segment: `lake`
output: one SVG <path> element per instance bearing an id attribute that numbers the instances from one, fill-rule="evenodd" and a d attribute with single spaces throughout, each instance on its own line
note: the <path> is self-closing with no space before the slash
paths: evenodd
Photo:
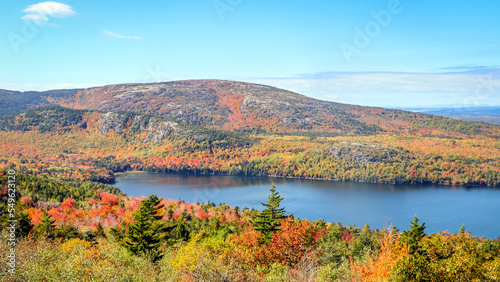
<path id="1" fill-rule="evenodd" d="M 500 189 L 455 187 L 432 185 L 399 185 L 346 182 L 337 182 L 259 177 L 211 176 L 175 175 L 131 172 L 119 175 L 115 185 L 128 195 L 133 197 L 155 195 L 161 197 L 189 202 L 206 202 L 223 203 L 242 208 L 247 207 L 262 210 L 261 202 L 266 202 L 272 181 L 284 199 L 281 204 L 286 208 L 286 212 L 300 218 L 306 218 L 313 221 L 320 219 L 330 222 L 339 222 L 345 225 L 353 225 L 362 228 L 367 222 L 372 230 L 389 226 L 392 217 L 392 225 L 402 230 L 409 229 L 409 224 L 416 213 L 421 223 L 426 222 L 426 232 L 431 233 L 447 230 L 456 234 L 462 224 L 475 236 L 497 239 L 500 234 Z"/>

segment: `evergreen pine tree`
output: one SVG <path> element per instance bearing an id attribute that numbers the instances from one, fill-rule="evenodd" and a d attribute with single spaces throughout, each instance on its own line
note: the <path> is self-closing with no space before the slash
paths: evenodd
<path id="1" fill-rule="evenodd" d="M 81 237 L 82 237 L 83 240 L 90 242 L 94 245 L 96 244 L 95 239 L 96 241 L 96 237 L 95 233 L 90 230 L 85 229 L 82 233 Z"/>
<path id="2" fill-rule="evenodd" d="M 285 218 L 284 214 L 285 212 L 285 208 L 280 208 L 280 202 L 284 199 L 275 188 L 274 182 L 271 189 L 270 188 L 271 193 L 268 197 L 268 203 L 261 203 L 265 208 L 261 213 L 257 214 L 254 222 L 255 230 L 260 231 L 264 240 L 266 243 L 270 242 L 272 234 L 276 231 L 280 229 L 280 221 Z"/>
<path id="3" fill-rule="evenodd" d="M 172 238 L 178 241 L 180 240 L 185 241 L 187 241 L 189 238 L 189 232 L 182 216 L 178 218 L 177 223 L 171 232 L 171 234 Z"/>
<path id="4" fill-rule="evenodd" d="M 160 220 L 162 216 L 158 215 L 158 211 L 164 206 L 160 205 L 161 199 L 154 195 L 151 195 L 150 197 L 142 202 L 139 210 L 134 217 L 135 221 L 134 223 L 130 224 L 128 233 L 122 244 L 126 248 L 131 252 L 137 255 L 147 255 L 154 263 L 163 257 L 160 251 L 160 247 L 163 236 Z"/>
<path id="5" fill-rule="evenodd" d="M 422 237 L 425 236 L 425 223 L 421 224 L 418 223 L 418 218 L 415 214 L 414 220 L 410 223 L 411 230 L 404 231 L 403 235 L 403 240 L 407 242 L 409 246 L 410 250 L 411 255 L 412 254 L 416 252 L 420 249 L 420 247 L 419 243 Z"/>
<path id="6" fill-rule="evenodd" d="M 417 216 L 415 214 L 414 220 L 410 224 L 411 229 L 403 232 L 402 237 L 402 241 L 408 244 L 409 248 L 409 254 L 404 260 L 405 267 L 404 268 L 405 270 L 399 280 L 404 281 L 431 281 L 422 277 L 422 273 L 428 273 L 432 271 L 430 264 L 431 258 L 430 258 L 426 249 L 422 248 L 420 242 L 423 236 L 425 236 L 425 223 L 419 225 Z"/>
<path id="7" fill-rule="evenodd" d="M 82 233 L 81 235 L 78 229 L 78 228 L 71 224 L 60 224 L 54 233 L 56 238 L 60 238 L 64 240 L 68 240 L 77 238 L 81 238 Z"/>
<path id="8" fill-rule="evenodd" d="M 103 227 L 101 223 L 99 222 L 98 226 L 97 226 L 95 234 L 97 237 L 101 237 L 106 238 L 106 235 Z"/>
<path id="9" fill-rule="evenodd" d="M 460 228 L 459 231 L 460 234 L 465 233 L 466 229 L 465 231 L 465 223 L 463 223 Z"/>
<path id="10" fill-rule="evenodd" d="M 16 230 L 17 236 L 19 238 L 26 237 L 33 228 L 33 224 L 32 226 L 31 221 L 27 213 L 23 212 L 21 212 L 17 214 L 16 213 L 17 226 Z"/>
<path id="11" fill-rule="evenodd" d="M 109 232 L 111 235 L 115 240 L 116 241 L 121 242 L 124 238 L 124 234 L 123 229 L 118 229 L 118 227 L 112 227 L 114 228 L 110 228 L 110 232 Z"/>
<path id="12" fill-rule="evenodd" d="M 53 239 L 54 237 L 55 219 L 52 218 L 47 212 L 48 211 L 43 211 L 41 219 L 39 224 L 38 225 L 39 230 L 41 234 L 41 235 L 45 236 L 50 239 Z"/>

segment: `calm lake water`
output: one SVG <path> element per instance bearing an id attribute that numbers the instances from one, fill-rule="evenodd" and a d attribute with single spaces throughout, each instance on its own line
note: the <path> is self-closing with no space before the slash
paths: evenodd
<path id="1" fill-rule="evenodd" d="M 254 177 L 208 176 L 190 176 L 143 173 L 127 173 L 118 176 L 116 186 L 129 196 L 147 196 L 154 194 L 161 197 L 189 202 L 204 202 L 225 203 L 233 206 L 255 208 L 262 211 L 261 201 L 266 203 L 272 181 L 284 199 L 281 204 L 286 208 L 286 212 L 300 218 L 306 218 L 313 221 L 320 219 L 330 222 L 340 222 L 344 225 L 354 225 L 362 228 L 367 222 L 372 229 L 380 229 L 389 225 L 392 217 L 392 224 L 402 230 L 408 229 L 410 222 L 416 213 L 421 222 L 425 222 L 427 227 L 426 232 L 431 233 L 447 230 L 456 234 L 462 224 L 475 236 L 497 239 L 500 234 L 500 189 L 455 187 L 455 188 L 433 185 L 399 185 L 340 182 Z"/>

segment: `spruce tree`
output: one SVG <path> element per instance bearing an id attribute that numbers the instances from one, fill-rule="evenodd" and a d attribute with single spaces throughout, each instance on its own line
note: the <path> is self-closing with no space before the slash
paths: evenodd
<path id="1" fill-rule="evenodd" d="M 16 232 L 18 237 L 21 238 L 27 236 L 32 229 L 33 229 L 33 224 L 32 226 L 31 221 L 27 213 L 23 212 L 19 212 L 21 213 L 16 214 L 17 224 Z"/>
<path id="2" fill-rule="evenodd" d="M 461 234 L 465 233 L 466 229 L 465 231 L 465 223 L 463 223 L 460 228 L 459 231 L 460 235 Z"/>
<path id="3" fill-rule="evenodd" d="M 162 223 L 161 221 L 162 216 L 157 213 L 164 205 L 160 205 L 161 199 L 154 195 L 152 195 L 141 203 L 139 210 L 134 217 L 135 221 L 134 223 L 130 224 L 128 233 L 122 245 L 135 255 L 144 255 L 150 258 L 154 263 L 164 256 L 160 253 L 160 248 L 163 236 L 161 227 Z"/>
<path id="4" fill-rule="evenodd" d="M 48 211 L 43 211 L 41 219 L 39 224 L 38 225 L 39 230 L 41 234 L 41 235 L 45 236 L 50 239 L 53 239 L 54 237 L 55 219 L 52 218 L 47 212 Z"/>
<path id="5" fill-rule="evenodd" d="M 60 224 L 54 233 L 55 233 L 55 237 L 65 240 L 68 240 L 82 237 L 82 233 L 81 235 L 77 227 L 71 224 Z"/>
<path id="6" fill-rule="evenodd" d="M 280 202 L 284 199 L 275 188 L 274 182 L 271 189 L 270 188 L 271 193 L 268 197 L 268 203 L 261 203 L 265 208 L 261 213 L 257 214 L 254 222 L 255 230 L 260 231 L 265 242 L 267 243 L 271 241 L 271 237 L 274 232 L 280 229 L 281 220 L 285 218 L 284 214 L 285 212 L 285 208 L 280 208 Z"/>
<path id="7" fill-rule="evenodd" d="M 91 242 L 93 246 L 94 245 L 96 244 L 96 237 L 95 233 L 90 230 L 85 229 L 82 233 L 81 238 L 82 236 L 82 239 L 88 242 Z"/>
<path id="8" fill-rule="evenodd" d="M 97 237 L 101 237 L 106 238 L 106 235 L 103 227 L 101 223 L 99 222 L 97 227 L 96 230 L 95 234 Z"/>
<path id="9" fill-rule="evenodd" d="M 419 225 L 417 216 L 415 214 L 414 220 L 410 224 L 411 229 L 403 232 L 402 237 L 402 241 L 408 244 L 409 248 L 409 255 L 402 261 L 405 265 L 405 270 L 399 280 L 404 281 L 431 281 L 422 276 L 423 273 L 428 273 L 432 272 L 432 270 L 429 265 L 430 265 L 431 259 L 426 249 L 422 248 L 421 241 L 422 237 L 425 236 L 425 223 Z"/>
<path id="10" fill-rule="evenodd" d="M 410 223 L 410 230 L 404 231 L 403 235 L 403 240 L 409 245 L 410 251 L 411 254 L 415 253 L 420 250 L 420 246 L 419 244 L 422 237 L 425 236 L 425 223 L 421 224 L 418 223 L 419 219 L 415 214 L 414 220 Z"/>
<path id="11" fill-rule="evenodd" d="M 178 218 L 177 223 L 170 233 L 171 233 L 171 237 L 176 240 L 179 241 L 179 240 L 186 241 L 189 239 L 189 230 L 188 230 L 183 218 L 182 217 L 182 216 Z"/>

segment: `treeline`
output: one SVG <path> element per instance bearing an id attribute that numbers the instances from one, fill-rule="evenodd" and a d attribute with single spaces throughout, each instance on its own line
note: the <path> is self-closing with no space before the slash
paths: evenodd
<path id="1" fill-rule="evenodd" d="M 71 181 L 63 182 L 27 174 L 15 174 L 15 181 L 19 195 L 31 198 L 34 202 L 43 201 L 49 201 L 62 202 L 63 200 L 71 197 L 77 201 L 82 201 L 91 198 L 96 198 L 100 192 L 105 192 L 117 195 L 122 195 L 121 191 L 116 186 L 90 181 Z M 0 187 L 7 187 L 9 174 L 7 170 L 0 171 Z"/>
<path id="2" fill-rule="evenodd" d="M 37 161 L 23 156 L 16 165 L 20 171 L 64 179 L 76 178 L 113 184 L 115 177 L 114 173 L 136 170 L 163 173 L 232 175 L 253 176 L 266 176 L 332 180 L 337 181 L 354 181 L 376 183 L 460 185 L 472 186 L 498 186 L 500 182 L 500 160 L 493 158 L 474 158 L 457 155 L 444 155 L 437 153 L 426 154 L 408 151 L 401 148 L 369 143 L 340 143 L 333 145 L 318 144 L 316 148 L 301 148 L 296 143 L 297 148 L 287 147 L 284 143 L 282 148 L 274 149 L 271 145 L 262 147 L 248 146 L 236 148 L 227 148 L 206 142 L 198 142 L 186 140 L 178 140 L 171 144 L 155 147 L 147 154 L 137 154 L 125 151 L 109 151 L 108 155 L 74 158 L 65 158 L 63 154 L 50 163 Z M 10 159 L 7 164 L 14 160 Z"/>
<path id="3" fill-rule="evenodd" d="M 330 149 L 298 152 L 291 156 L 275 154 L 240 161 L 216 167 L 209 164 L 199 165 L 193 165 L 187 162 L 169 165 L 163 162 L 157 163 L 155 158 L 148 159 L 134 158 L 120 161 L 113 157 L 107 157 L 95 161 L 97 166 L 119 172 L 130 170 L 139 170 L 162 173 L 197 174 L 286 177 L 343 181 L 351 181 L 375 183 L 461 185 L 472 186 L 498 186 L 500 182 L 500 161 L 489 159 L 472 159 L 459 156 L 449 156 L 445 157 L 435 154 L 417 156 L 411 153 L 398 149 L 359 151 L 355 148 L 341 147 L 337 152 Z"/>
<path id="4" fill-rule="evenodd" d="M 230 167 L 228 173 L 234 175 L 269 175 L 281 177 L 315 178 L 332 180 L 406 184 L 429 183 L 449 185 L 466 185 L 477 186 L 484 185 L 497 186 L 500 182 L 500 172 L 498 168 L 500 164 L 498 160 L 473 159 L 457 156 L 444 157 L 436 155 L 415 156 L 407 152 L 392 156 L 384 156 L 388 159 L 381 159 L 375 155 L 362 155 L 358 156 L 354 155 L 342 158 L 332 155 L 330 150 L 302 152 L 288 158 L 281 158 L 277 156 L 267 156 L 253 159 L 249 161 L 242 161 Z M 368 163 L 362 159 L 366 157 L 371 160 L 379 158 L 379 161 Z"/>

